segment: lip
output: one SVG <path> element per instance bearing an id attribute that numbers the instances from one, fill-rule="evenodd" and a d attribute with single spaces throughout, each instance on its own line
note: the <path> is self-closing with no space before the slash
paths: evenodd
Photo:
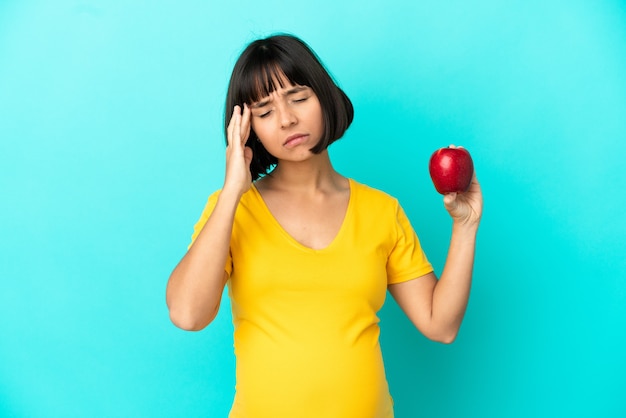
<path id="1" fill-rule="evenodd" d="M 291 135 L 284 140 L 283 146 L 288 147 L 293 147 L 303 142 L 308 138 L 308 134 L 301 133 L 298 133 Z"/>

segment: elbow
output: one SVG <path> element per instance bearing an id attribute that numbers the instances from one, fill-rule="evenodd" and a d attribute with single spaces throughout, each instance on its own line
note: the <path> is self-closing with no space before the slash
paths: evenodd
<path id="1" fill-rule="evenodd" d="M 439 337 L 438 339 L 434 340 L 435 341 L 442 344 L 448 345 L 453 343 L 456 339 L 457 334 L 455 332 L 454 334 L 444 335 Z"/>
<path id="2" fill-rule="evenodd" d="M 425 335 L 429 340 L 439 343 L 447 345 L 452 344 L 456 340 L 458 333 L 458 329 L 453 329 L 449 330 L 443 330 L 436 332 L 432 332 Z"/>
<path id="3" fill-rule="evenodd" d="M 207 305 L 203 304 L 199 306 L 194 301 L 187 298 L 176 297 L 168 286 L 166 294 L 166 305 L 169 311 L 169 317 L 171 322 L 177 327 L 183 330 L 190 331 L 200 331 L 210 324 L 217 315 L 219 304 L 212 310 L 207 309 Z"/>
<path id="4" fill-rule="evenodd" d="M 187 310 L 169 308 L 169 316 L 172 323 L 177 327 L 183 330 L 188 331 L 199 331 L 203 329 L 210 324 L 215 317 L 215 315 L 213 315 L 208 318 L 201 318 L 197 315 L 195 315 Z"/>
<path id="5" fill-rule="evenodd" d="M 205 327 L 195 322 L 188 319 L 173 315 L 170 315 L 170 319 L 173 324 L 180 329 L 187 331 L 200 331 Z"/>

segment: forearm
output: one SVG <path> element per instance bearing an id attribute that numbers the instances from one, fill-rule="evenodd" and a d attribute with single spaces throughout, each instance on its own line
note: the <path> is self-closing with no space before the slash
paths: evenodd
<path id="1" fill-rule="evenodd" d="M 459 329 L 465 313 L 469 298 L 472 279 L 477 229 L 477 225 L 473 226 L 461 225 L 454 223 L 447 259 L 442 274 L 433 291 L 432 320 L 435 329 L 439 329 L 445 340 L 454 340 Z"/>
<path id="2" fill-rule="evenodd" d="M 226 274 L 224 269 L 229 250 L 234 218 L 240 195 L 223 190 L 211 215 L 191 247 L 172 273 L 167 286 L 166 299 L 172 321 L 178 327 L 189 330 L 195 330 L 202 329 L 212 321 L 217 313 L 220 303 L 225 283 Z"/>

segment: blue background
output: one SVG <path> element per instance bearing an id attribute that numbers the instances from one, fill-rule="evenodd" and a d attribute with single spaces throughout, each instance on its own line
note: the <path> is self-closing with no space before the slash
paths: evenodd
<path id="1" fill-rule="evenodd" d="M 209 193 L 222 185 L 224 165 L 222 118 L 226 87 L 233 62 L 247 42 L 280 30 L 298 34 L 314 48 L 355 104 L 356 118 L 345 137 L 330 148 L 334 164 L 342 173 L 399 197 L 438 273 L 443 268 L 451 224 L 427 174 L 428 157 L 437 148 L 454 142 L 471 150 L 486 199 L 470 305 L 458 340 L 450 347 L 428 341 L 415 330 L 390 297 L 381 313 L 383 349 L 397 417 L 626 417 L 626 295 L 624 157 L 626 150 L 626 5 L 620 1 L 355 1 L 280 2 L 138 1 L 5 1 L 0 2 L 0 388 L 0 417 L 226 417 L 234 392 L 231 313 L 226 302 L 214 324 L 199 333 L 182 332 L 169 323 L 164 297 L 167 277 L 186 249 L 191 232 Z"/>

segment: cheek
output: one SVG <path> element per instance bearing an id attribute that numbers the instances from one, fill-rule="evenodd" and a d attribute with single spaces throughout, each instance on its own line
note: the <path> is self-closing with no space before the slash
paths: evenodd
<path id="1" fill-rule="evenodd" d="M 252 121 L 251 124 L 251 130 L 254 132 L 261 142 L 265 141 L 270 139 L 271 135 L 271 133 L 269 127 L 265 124 Z"/>
<path id="2" fill-rule="evenodd" d="M 324 124 L 323 115 L 320 109 L 315 116 L 315 119 L 316 125 L 320 134 L 321 135 L 324 131 Z"/>
<path id="3" fill-rule="evenodd" d="M 323 118 L 323 113 L 321 108 L 321 104 L 317 101 L 311 112 L 313 117 L 314 122 L 320 127 L 323 132 L 323 127 L 324 123 Z"/>

